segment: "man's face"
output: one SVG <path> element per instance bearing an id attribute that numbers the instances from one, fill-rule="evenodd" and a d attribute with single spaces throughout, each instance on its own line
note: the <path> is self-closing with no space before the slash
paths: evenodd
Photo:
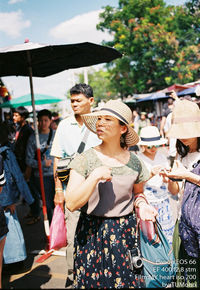
<path id="1" fill-rule="evenodd" d="M 51 118 L 50 120 L 48 116 L 41 116 L 38 120 L 38 124 L 39 130 L 43 131 L 47 131 L 50 127 L 51 123 Z"/>
<path id="2" fill-rule="evenodd" d="M 13 114 L 13 122 L 16 123 L 21 124 L 22 123 L 24 119 L 19 113 L 15 112 Z"/>
<path id="3" fill-rule="evenodd" d="M 89 98 L 82 94 L 75 94 L 71 95 L 71 106 L 73 110 L 75 115 L 80 115 L 89 113 L 91 111 L 91 107 L 94 102 L 94 98 L 93 97 Z"/>

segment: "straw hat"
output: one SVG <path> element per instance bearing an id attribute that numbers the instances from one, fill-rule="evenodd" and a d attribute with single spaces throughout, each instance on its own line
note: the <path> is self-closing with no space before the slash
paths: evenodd
<path id="1" fill-rule="evenodd" d="M 140 137 L 141 141 L 137 144 L 140 145 L 153 146 L 153 145 L 157 146 L 162 145 L 167 143 L 167 139 L 161 137 L 159 131 L 157 127 L 153 126 L 147 126 L 141 129 Z"/>
<path id="2" fill-rule="evenodd" d="M 179 139 L 186 139 L 190 138 L 199 137 L 200 135 L 200 110 L 197 104 L 191 101 L 187 100 L 179 100 L 175 102 L 175 104 L 174 108 L 172 112 L 172 124 L 167 134 L 168 137 L 171 137 Z"/>
<path id="3" fill-rule="evenodd" d="M 81 116 L 84 122 L 88 129 L 95 133 L 96 133 L 96 124 L 98 117 L 99 116 L 103 116 L 108 115 L 116 118 L 124 123 L 127 127 L 128 128 L 125 140 L 127 146 L 132 146 L 138 143 L 139 141 L 139 137 L 132 127 L 131 128 L 132 118 L 132 113 L 129 107 L 121 101 L 117 100 L 110 100 L 98 111 L 93 112 L 89 114 L 85 114 Z"/>

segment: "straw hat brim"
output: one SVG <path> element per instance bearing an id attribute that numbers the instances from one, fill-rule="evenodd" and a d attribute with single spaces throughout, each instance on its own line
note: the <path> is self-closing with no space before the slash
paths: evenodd
<path id="1" fill-rule="evenodd" d="M 160 138 L 160 140 L 154 141 L 143 141 L 141 140 L 138 144 L 138 145 L 153 146 L 153 145 L 157 146 L 166 144 L 168 142 L 167 139 L 163 138 Z"/>
<path id="2" fill-rule="evenodd" d="M 200 137 L 200 122 L 190 122 L 184 123 L 184 122 L 182 123 L 172 124 L 171 128 L 169 130 L 166 135 L 167 137 L 179 139 L 186 139 L 191 138 Z"/>
<path id="3" fill-rule="evenodd" d="M 124 122 L 121 118 L 116 116 L 116 115 L 111 112 L 105 111 L 101 110 L 103 111 L 96 111 L 89 114 L 80 115 L 87 128 L 91 131 L 96 134 L 96 123 L 99 116 L 108 116 L 108 115 L 116 118 L 123 122 Z M 127 126 L 127 132 L 125 140 L 128 147 L 129 146 L 133 146 L 137 144 L 140 140 L 140 139 L 138 135 L 132 127 L 128 124 L 123 123 Z"/>

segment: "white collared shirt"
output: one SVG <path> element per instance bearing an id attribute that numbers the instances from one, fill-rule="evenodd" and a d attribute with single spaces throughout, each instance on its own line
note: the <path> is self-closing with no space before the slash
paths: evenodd
<path id="1" fill-rule="evenodd" d="M 84 136 L 86 130 L 86 126 L 83 124 L 81 127 L 79 124 L 73 114 L 73 116 L 68 117 L 60 122 L 57 128 L 55 136 L 53 142 L 50 154 L 55 157 L 62 158 L 73 155 L 73 154 L 77 152 L 79 146 Z M 90 132 L 86 141 L 86 144 L 84 150 L 85 151 L 90 148 L 98 145 L 102 142 L 101 141 L 97 136 L 97 135 L 90 131 Z"/>

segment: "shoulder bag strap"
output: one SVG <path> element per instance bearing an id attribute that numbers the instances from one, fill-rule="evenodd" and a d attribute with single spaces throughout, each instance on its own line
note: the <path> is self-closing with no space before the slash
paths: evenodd
<path id="1" fill-rule="evenodd" d="M 41 150 L 41 155 L 43 155 L 47 150 L 51 140 L 53 131 L 50 127 L 50 130 L 47 142 L 46 146 L 42 152 Z"/>
<path id="2" fill-rule="evenodd" d="M 79 154 L 83 152 L 83 150 L 84 150 L 87 139 L 90 132 L 86 127 L 86 131 L 80 144 L 77 151 Z"/>

